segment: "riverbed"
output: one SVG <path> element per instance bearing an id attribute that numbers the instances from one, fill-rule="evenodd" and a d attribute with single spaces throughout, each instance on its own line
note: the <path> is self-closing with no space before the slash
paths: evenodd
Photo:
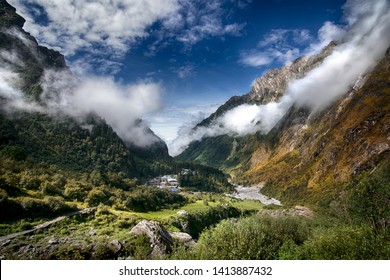
<path id="1" fill-rule="evenodd" d="M 265 185 L 263 183 L 255 186 L 249 186 L 235 185 L 236 191 L 233 193 L 228 195 L 228 196 L 240 199 L 256 200 L 266 205 L 274 204 L 275 205 L 282 205 L 280 201 L 274 198 L 271 198 L 264 195 L 260 192 L 262 187 Z"/>

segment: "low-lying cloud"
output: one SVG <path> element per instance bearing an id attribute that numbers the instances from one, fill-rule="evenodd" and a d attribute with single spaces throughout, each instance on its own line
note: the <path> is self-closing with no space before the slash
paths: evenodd
<path id="1" fill-rule="evenodd" d="M 19 110 L 31 112 L 39 112 L 55 116 L 65 114 L 82 123 L 90 113 L 96 113 L 108 123 L 124 141 L 143 147 L 149 146 L 160 139 L 149 132 L 145 124 L 139 122 L 140 118 L 145 114 L 161 109 L 161 99 L 162 89 L 161 84 L 144 81 L 135 84 L 123 85 L 116 82 L 111 78 L 105 77 L 89 77 L 78 80 L 68 71 L 59 71 L 47 70 L 41 80 L 42 94 L 39 102 L 28 98 L 20 89 L 21 80 L 18 74 L 12 69 L 11 65 L 3 64 L 0 68 L 0 95 L 2 102 L 2 109 L 11 114 Z M 2 57 L 11 57 L 4 52 Z"/>
<path id="2" fill-rule="evenodd" d="M 179 154 L 193 141 L 197 141 L 207 137 L 223 135 L 241 136 L 258 132 L 268 133 L 285 114 L 292 105 L 309 108 L 313 112 L 324 109 L 349 90 L 360 77 L 372 69 L 384 54 L 390 43 L 390 3 L 386 0 L 369 1 L 365 0 L 349 0 L 344 7 L 344 11 L 348 24 L 348 30 L 343 40 L 324 61 L 321 65 L 311 71 L 302 79 L 291 81 L 287 87 L 284 96 L 277 101 L 262 105 L 241 105 L 227 112 L 216 120 L 208 127 L 201 127 L 191 130 L 184 131 L 170 146 L 170 154 L 175 155 Z M 324 38 L 333 32 L 338 33 L 339 31 L 332 30 L 331 26 L 326 26 L 323 31 Z"/>

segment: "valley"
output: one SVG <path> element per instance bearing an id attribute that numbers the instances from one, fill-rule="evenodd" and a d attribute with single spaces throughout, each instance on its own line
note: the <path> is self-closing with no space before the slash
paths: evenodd
<path id="1" fill-rule="evenodd" d="M 150 94 L 137 98 L 157 85 L 143 81 L 134 86 L 117 85 L 112 79 L 91 78 L 86 82 L 71 71 L 63 54 L 43 46 L 23 28 L 26 22 L 6 0 L 0 0 L 0 260 L 152 260 L 229 260 L 390 259 L 390 41 L 379 41 L 387 35 L 390 18 L 388 10 L 378 9 L 362 14 L 363 20 L 351 25 L 345 37 L 327 43 L 317 52 L 300 57 L 277 69 L 268 70 L 255 79 L 248 93 L 232 97 L 209 116 L 195 124 L 177 139 L 181 153 L 170 157 L 167 144 L 150 129 L 148 122 L 142 119 L 143 107 L 151 103 L 154 111 L 158 107 Z M 388 2 L 379 0 L 377 5 L 389 8 Z M 107 93 L 118 99 L 109 103 Z M 123 101 L 127 89 L 129 104 Z"/>

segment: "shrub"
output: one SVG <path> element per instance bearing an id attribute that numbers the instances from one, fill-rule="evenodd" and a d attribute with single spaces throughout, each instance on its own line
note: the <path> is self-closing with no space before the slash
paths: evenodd
<path id="1" fill-rule="evenodd" d="M 69 199 L 77 200 L 77 201 L 81 202 L 85 200 L 88 194 L 88 190 L 85 188 L 87 187 L 77 183 L 67 183 L 65 186 L 64 192 L 64 196 Z"/>
<path id="2" fill-rule="evenodd" d="M 101 190 L 99 189 L 93 189 L 88 193 L 86 201 L 87 202 L 89 206 L 96 206 L 103 202 L 103 204 L 106 202 L 107 198 L 106 194 Z"/>
<path id="3" fill-rule="evenodd" d="M 239 221 L 226 220 L 217 225 L 214 229 L 207 230 L 201 234 L 197 247 L 195 249 L 196 258 L 203 259 L 266 259 L 266 260 L 279 258 L 279 250 L 286 244 L 302 244 L 307 237 L 308 233 L 300 220 L 292 217 L 278 218 L 257 215 L 252 217 L 239 220 Z"/>
<path id="4" fill-rule="evenodd" d="M 168 190 L 161 190 L 156 188 L 150 187 L 141 187 L 131 193 L 130 194 L 126 201 L 126 207 L 131 210 L 143 212 L 150 211 L 154 211 L 174 205 L 179 206 L 184 205 L 187 201 L 185 197 L 179 194 L 172 192 Z"/>
<path id="5" fill-rule="evenodd" d="M 356 259 L 388 259 L 390 256 L 390 243 L 382 236 L 374 235 L 370 228 L 366 226 L 348 226 L 344 225 L 328 229 L 317 229 L 313 235 L 305 242 L 302 252 L 302 258 L 309 259 L 327 259 L 331 260 Z"/>

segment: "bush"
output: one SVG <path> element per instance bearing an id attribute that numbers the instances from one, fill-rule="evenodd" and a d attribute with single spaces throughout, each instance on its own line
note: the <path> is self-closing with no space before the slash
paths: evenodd
<path id="1" fill-rule="evenodd" d="M 156 211 L 163 208 L 175 206 L 180 206 L 184 205 L 187 201 L 185 197 L 179 194 L 172 192 L 168 190 L 162 190 L 152 187 L 141 187 L 131 193 L 130 194 L 126 201 L 126 207 L 131 210 L 143 212 L 150 211 Z"/>
<path id="2" fill-rule="evenodd" d="M 390 226 L 390 184 L 388 179 L 378 175 L 370 177 L 368 174 L 360 180 L 353 182 L 347 185 L 348 194 L 347 197 L 347 205 L 348 211 L 354 220 L 360 223 L 368 223 L 375 232 L 386 231 Z"/>
<path id="3" fill-rule="evenodd" d="M 390 242 L 383 237 L 374 234 L 368 226 L 344 226 L 346 225 L 334 228 L 326 229 L 318 229 L 305 243 L 302 249 L 302 254 L 301 258 L 306 259 L 318 259 L 341 260 L 352 259 L 350 260 L 363 259 L 389 259 L 390 255 Z"/>
<path id="4" fill-rule="evenodd" d="M 302 244 L 307 237 L 308 233 L 303 223 L 298 219 L 290 217 L 278 218 L 257 215 L 252 217 L 239 220 L 239 221 L 226 220 L 217 225 L 214 229 L 207 230 L 201 234 L 198 244 L 194 251 L 196 258 L 203 259 L 232 259 L 236 260 L 243 259 L 251 259 L 256 260 L 263 259 L 267 260 L 279 258 L 279 250 L 286 244 L 293 244 L 298 245 Z"/>
<path id="5" fill-rule="evenodd" d="M 69 199 L 76 200 L 80 202 L 84 201 L 86 198 L 88 194 L 88 189 L 84 186 L 78 183 L 68 183 L 65 185 L 64 192 L 64 196 Z"/>
<path id="6" fill-rule="evenodd" d="M 60 214 L 64 212 L 72 209 L 65 203 L 63 198 L 50 196 L 43 199 L 40 199 L 25 197 L 19 199 L 20 204 L 22 207 L 26 216 L 33 217 L 52 216 Z"/>
<path id="7" fill-rule="evenodd" d="M 97 206 L 101 203 L 105 204 L 104 203 L 106 202 L 107 198 L 106 194 L 101 190 L 99 189 L 93 189 L 88 193 L 86 201 L 87 202 L 89 206 Z"/>

